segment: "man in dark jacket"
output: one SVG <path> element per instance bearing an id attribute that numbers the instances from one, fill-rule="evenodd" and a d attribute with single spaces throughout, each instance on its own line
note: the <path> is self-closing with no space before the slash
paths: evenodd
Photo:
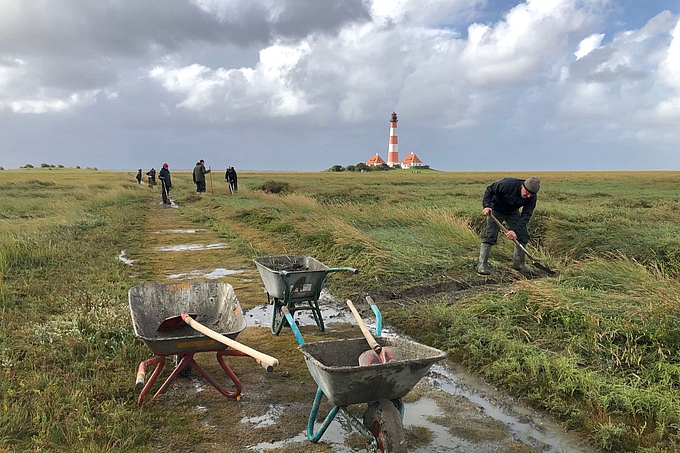
<path id="1" fill-rule="evenodd" d="M 505 178 L 490 185 L 486 188 L 482 202 L 483 208 L 482 213 L 487 216 L 486 229 L 481 246 L 477 272 L 484 275 L 489 275 L 488 260 L 492 246 L 496 244 L 499 231 L 499 227 L 489 215 L 493 214 L 501 223 L 506 222 L 509 231 L 506 235 L 510 240 L 516 240 L 524 247 L 529 241 L 529 236 L 527 226 L 536 205 L 536 195 L 540 188 L 540 179 L 533 176 L 525 180 L 514 178 Z M 525 253 L 519 246 L 515 245 L 512 268 L 526 274 L 531 274 L 531 270 L 525 266 Z"/>
<path id="2" fill-rule="evenodd" d="M 230 192 L 233 193 L 237 191 L 237 175 L 235 169 L 231 166 L 229 166 L 226 171 L 225 176 L 225 178 L 229 186 Z"/>
<path id="3" fill-rule="evenodd" d="M 156 170 L 152 167 L 150 171 L 145 173 L 148 177 L 148 183 L 151 187 L 155 185 L 156 183 Z"/>
<path id="4" fill-rule="evenodd" d="M 196 165 L 193 171 L 193 180 L 197 187 L 197 192 L 202 193 L 206 192 L 206 181 L 205 174 L 210 173 L 211 170 L 205 168 L 203 159 L 201 159 Z"/>
<path id="5" fill-rule="evenodd" d="M 171 204 L 169 197 L 169 191 L 172 187 L 171 178 L 167 163 L 164 163 L 159 173 L 158 177 L 161 182 L 162 190 L 162 198 L 164 204 Z"/>

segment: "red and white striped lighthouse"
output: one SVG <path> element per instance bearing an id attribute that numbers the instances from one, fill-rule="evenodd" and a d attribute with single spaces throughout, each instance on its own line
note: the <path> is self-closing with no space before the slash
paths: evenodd
<path id="1" fill-rule="evenodd" d="M 391 115 L 390 126 L 390 132 L 388 152 L 387 165 L 392 166 L 399 166 L 398 148 L 397 125 L 398 120 L 396 112 L 393 111 Z"/>

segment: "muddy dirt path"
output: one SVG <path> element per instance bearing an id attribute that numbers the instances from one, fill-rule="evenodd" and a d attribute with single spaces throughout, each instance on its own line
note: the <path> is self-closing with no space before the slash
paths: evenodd
<path id="1" fill-rule="evenodd" d="M 227 241 L 187 219 L 180 208 L 153 203 L 147 223 L 147 257 L 144 266 L 152 282 L 186 281 L 216 279 L 232 284 L 245 312 L 248 326 L 238 337 L 238 341 L 280 359 L 280 366 L 269 374 L 248 358 L 229 357 L 227 362 L 242 383 L 243 391 L 239 401 L 224 397 L 197 373 L 175 380 L 157 404 L 141 409 L 151 412 L 170 409 L 183 412 L 193 435 L 180 440 L 164 426 L 158 426 L 154 447 L 157 451 L 186 452 L 366 452 L 365 440 L 338 414 L 318 444 L 306 440 L 306 427 L 317 386 L 308 371 L 291 330 L 286 327 L 279 336 L 273 336 L 270 330 L 271 314 L 263 284 L 253 263 L 230 248 Z M 404 399 L 405 411 L 403 423 L 410 452 L 596 452 L 584 442 L 564 431 L 549 418 L 523 406 L 464 370 L 456 364 L 445 361 L 437 364 Z M 347 307 L 325 292 L 320 299 L 326 331 L 319 332 L 312 318 L 302 311 L 296 315 L 305 341 L 310 343 L 324 340 L 362 337 Z M 213 352 L 196 355 L 198 363 L 228 389 L 228 378 L 218 364 Z M 321 404 L 316 429 L 331 408 L 325 399 Z M 350 407 L 360 419 L 366 405 Z M 383 336 L 394 335 L 386 318 Z M 365 321 L 372 319 L 370 311 L 362 310 Z M 165 369 L 154 391 L 169 374 Z"/>

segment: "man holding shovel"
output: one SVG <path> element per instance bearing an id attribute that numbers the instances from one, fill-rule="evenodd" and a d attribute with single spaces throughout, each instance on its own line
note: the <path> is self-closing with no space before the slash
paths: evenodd
<path id="1" fill-rule="evenodd" d="M 490 185 L 486 188 L 482 202 L 483 208 L 482 212 L 487 218 L 485 234 L 482 241 L 477 269 L 478 274 L 489 275 L 488 260 L 492 246 L 496 244 L 500 226 L 494 221 L 494 217 L 501 222 L 506 222 L 509 228 L 505 235 L 509 239 L 517 242 L 514 251 L 512 268 L 530 276 L 533 272 L 525 265 L 525 247 L 529 240 L 529 236 L 527 226 L 536 205 L 536 195 L 540 188 L 540 179 L 533 176 L 525 180 L 514 178 L 505 178 Z"/>

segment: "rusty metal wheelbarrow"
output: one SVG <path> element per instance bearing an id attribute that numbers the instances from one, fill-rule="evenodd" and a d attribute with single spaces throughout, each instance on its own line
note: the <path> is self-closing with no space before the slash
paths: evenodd
<path id="1" fill-rule="evenodd" d="M 223 282 L 210 281 L 189 283 L 154 283 L 137 286 L 129 290 L 129 302 L 134 332 L 149 348 L 155 357 L 140 363 L 137 374 L 136 388 L 141 391 L 137 402 L 141 406 L 164 367 L 168 356 L 177 358 L 177 362 L 170 375 L 156 392 L 151 401 L 155 401 L 165 392 L 176 377 L 187 373 L 194 369 L 199 373 L 215 388 L 226 397 L 240 399 L 242 384 L 225 361 L 224 356 L 249 356 L 260 362 L 253 354 L 262 354 L 254 351 L 250 354 L 241 350 L 231 348 L 214 338 L 225 337 L 229 340 L 234 340 L 246 327 L 246 321 L 239 302 L 232 286 Z M 194 355 L 200 352 L 215 352 L 218 362 L 236 388 L 232 391 L 227 390 L 195 361 Z M 210 336 L 183 322 L 168 330 L 163 329 L 162 324 L 188 313 L 203 326 Z M 146 367 L 156 365 L 152 375 L 145 384 Z M 264 363 L 260 364 L 271 371 Z"/>

